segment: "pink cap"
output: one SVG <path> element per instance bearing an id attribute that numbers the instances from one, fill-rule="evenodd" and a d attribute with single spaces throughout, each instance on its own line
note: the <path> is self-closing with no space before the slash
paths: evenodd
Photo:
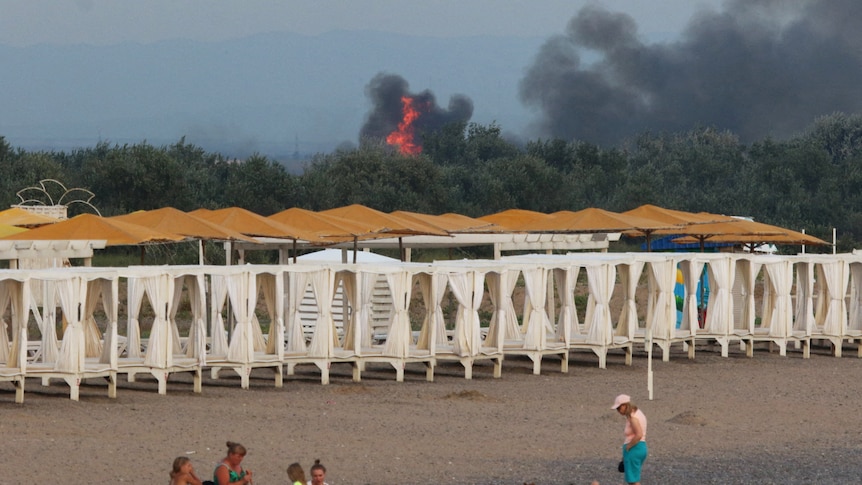
<path id="1" fill-rule="evenodd" d="M 619 394 L 615 399 L 614 404 L 611 409 L 618 409 L 619 406 L 623 404 L 629 403 L 631 399 L 629 395 L 623 394 Z"/>

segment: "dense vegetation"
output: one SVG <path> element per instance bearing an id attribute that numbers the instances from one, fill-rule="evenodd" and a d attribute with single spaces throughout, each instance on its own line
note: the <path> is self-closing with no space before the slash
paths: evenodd
<path id="1" fill-rule="evenodd" d="M 498 125 L 455 124 L 423 137 L 424 150 L 420 156 L 405 156 L 380 143 L 366 142 L 358 148 L 317 155 L 305 167 L 303 173 L 294 176 L 279 163 L 259 154 L 240 161 L 227 159 L 181 140 L 172 146 L 155 147 L 145 143 L 121 146 L 104 143 L 68 152 L 32 152 L 14 148 L 0 135 L 0 208 L 19 202 L 16 192 L 47 178 L 60 180 L 68 187 L 86 188 L 97 195 L 91 202 L 106 216 L 167 206 L 185 210 L 240 206 L 266 216 L 292 206 L 320 210 L 359 202 L 383 211 L 406 210 L 433 213 L 454 212 L 477 216 L 515 207 L 546 212 L 598 207 L 621 212 L 647 203 L 684 210 L 752 216 L 757 220 L 796 229 L 830 240 L 832 226 L 839 230 L 839 251 L 847 251 L 862 242 L 862 116 L 835 114 L 817 119 L 807 131 L 787 140 L 767 139 L 745 146 L 731 133 L 703 126 L 683 133 L 644 133 L 616 148 L 608 149 L 586 142 L 555 139 L 531 141 L 521 146 L 505 140 Z"/>

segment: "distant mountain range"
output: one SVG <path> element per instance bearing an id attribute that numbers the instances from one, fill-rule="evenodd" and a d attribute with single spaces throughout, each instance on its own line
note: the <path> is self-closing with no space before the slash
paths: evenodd
<path id="1" fill-rule="evenodd" d="M 106 141 L 112 144 L 134 144 L 145 140 L 154 145 L 172 144 L 185 135 L 187 142 L 231 156 L 243 157 L 256 152 L 281 160 L 332 150 L 343 143 L 357 143 L 359 130 L 371 105 L 364 92 L 366 84 L 379 72 L 398 74 L 409 82 L 412 93 L 430 89 L 444 107 L 452 94 L 464 94 L 474 101 L 474 121 L 485 124 L 495 121 L 507 132 L 523 134 L 530 116 L 517 97 L 518 84 L 545 38 L 488 37 L 432 38 L 363 31 L 338 31 L 316 36 L 273 33 L 220 42 L 176 40 L 143 45 L 130 43 L 107 46 L 74 45 L 70 46 L 45 45 L 18 47 L 0 45 L 0 132 L 13 146 L 33 150 L 66 150 Z"/>

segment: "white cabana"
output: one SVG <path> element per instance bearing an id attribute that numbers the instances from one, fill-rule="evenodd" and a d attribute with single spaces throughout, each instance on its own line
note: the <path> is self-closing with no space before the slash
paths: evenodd
<path id="1" fill-rule="evenodd" d="M 16 389 L 15 403 L 23 403 L 24 395 L 25 375 L 27 370 L 28 344 L 27 330 L 29 313 L 28 308 L 30 300 L 30 289 L 27 274 L 23 272 L 0 270 L 0 381 L 12 382 Z"/>
<path id="2" fill-rule="evenodd" d="M 779 258 L 772 256 L 758 256 L 764 270 L 764 284 L 763 307 L 760 327 L 755 329 L 749 339 L 753 347 L 755 341 L 767 341 L 779 347 L 779 354 L 785 357 L 788 342 L 795 341 L 800 343 L 804 347 L 803 358 L 809 358 L 809 337 L 805 330 L 793 330 L 793 318 L 794 312 L 791 294 L 793 283 L 793 262 L 787 258 Z"/>
<path id="3" fill-rule="evenodd" d="M 43 385 L 49 385 L 52 378 L 62 379 L 70 386 L 70 398 L 78 401 L 81 380 L 91 378 L 106 378 L 108 382 L 108 396 L 116 398 L 116 358 L 113 345 L 109 345 L 109 352 L 105 353 L 91 349 L 92 358 L 87 356 L 87 333 L 93 331 L 93 327 L 85 328 L 85 309 L 96 307 L 91 299 L 88 305 L 88 292 L 99 292 L 108 320 L 106 325 L 110 340 L 116 333 L 117 280 L 119 276 L 115 270 L 78 267 L 41 270 L 33 270 L 30 274 L 31 283 L 36 282 L 42 290 L 42 302 L 30 299 L 34 304 L 31 308 L 34 314 L 39 313 L 39 304 L 44 328 L 51 326 L 58 307 L 63 320 L 64 328 L 55 360 L 46 356 L 54 354 L 53 349 L 42 349 L 42 359 L 27 365 L 27 377 L 41 377 Z"/>
<path id="4" fill-rule="evenodd" d="M 842 351 L 842 346 L 848 322 L 847 306 L 845 300 L 849 279 L 849 265 L 845 259 L 834 258 L 810 255 L 815 267 L 815 278 L 818 283 L 817 301 L 815 309 L 815 325 L 811 333 L 811 339 L 825 339 L 832 343 L 834 355 L 840 358 Z"/>

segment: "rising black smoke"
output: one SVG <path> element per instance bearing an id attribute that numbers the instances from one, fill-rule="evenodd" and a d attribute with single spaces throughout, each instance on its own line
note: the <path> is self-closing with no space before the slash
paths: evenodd
<path id="1" fill-rule="evenodd" d="M 570 21 L 566 33 L 547 40 L 520 85 L 520 97 L 526 105 L 538 108 L 541 116 L 535 126 L 539 135 L 587 141 L 605 145 L 616 144 L 628 136 L 645 131 L 678 131 L 705 124 L 736 132 L 744 142 L 768 136 L 783 137 L 795 134 L 825 113 L 862 112 L 862 2 L 851 0 L 736 0 L 725 3 L 723 11 L 702 11 L 693 17 L 677 42 L 647 44 L 639 38 L 635 21 L 627 14 L 611 13 L 599 7 L 585 7 Z M 583 62 L 587 51 L 599 54 L 597 62 Z"/>
<path id="2" fill-rule="evenodd" d="M 473 103 L 469 98 L 463 95 L 454 95 L 450 97 L 448 110 L 437 106 L 434 94 L 429 89 L 417 94 L 410 93 L 408 82 L 400 76 L 392 74 L 380 73 L 373 78 L 365 88 L 366 94 L 373 104 L 372 109 L 361 129 L 360 134 L 360 139 L 371 138 L 384 139 L 392 132 L 396 130 L 403 116 L 402 95 L 414 98 L 422 113 L 418 120 L 414 124 L 417 135 L 426 132 L 434 131 L 451 122 L 466 122 L 471 118 L 473 111 Z"/>

